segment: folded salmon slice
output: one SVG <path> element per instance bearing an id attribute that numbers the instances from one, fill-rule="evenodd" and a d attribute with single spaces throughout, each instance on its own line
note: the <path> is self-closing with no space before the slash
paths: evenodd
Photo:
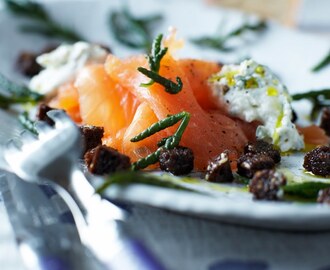
<path id="1" fill-rule="evenodd" d="M 174 81 L 178 75 L 183 83 L 183 90 L 177 94 L 170 94 L 164 91 L 164 87 L 156 83 L 149 87 L 143 87 L 139 84 L 148 82 L 149 79 L 136 70 L 140 66 L 147 66 L 146 59 L 137 57 L 121 60 L 113 56 L 109 56 L 105 68 L 110 78 L 131 91 L 132 94 L 142 103 L 147 104 L 158 120 L 166 118 L 168 115 L 186 111 L 192 115 L 188 126 L 183 136 L 180 144 L 189 147 L 193 150 L 195 157 L 195 169 L 200 170 L 205 170 L 209 160 L 225 150 L 229 150 L 234 157 L 242 150 L 247 140 L 246 136 L 235 120 L 232 119 L 219 112 L 215 111 L 210 112 L 203 109 L 195 97 L 192 85 L 196 86 L 198 76 L 187 76 L 185 70 L 180 64 L 180 60 L 176 60 L 167 54 L 161 61 L 160 75 Z M 136 125 L 136 121 L 143 121 L 147 127 L 154 123 L 150 121 L 149 125 L 143 120 L 139 117 L 135 117 L 131 125 Z M 155 146 L 159 140 L 159 136 L 154 136 L 149 139 L 150 144 Z M 173 134 L 177 127 L 172 127 L 167 130 L 167 134 Z M 207 95 L 211 89 L 206 89 L 205 85 L 203 85 Z M 209 108 L 215 108 L 216 104 L 211 104 Z M 135 161 L 134 150 L 131 156 Z M 134 147 L 135 143 L 129 143 Z M 141 147 L 136 144 L 137 149 Z M 211 75 L 214 69 L 209 69 L 212 71 Z"/>

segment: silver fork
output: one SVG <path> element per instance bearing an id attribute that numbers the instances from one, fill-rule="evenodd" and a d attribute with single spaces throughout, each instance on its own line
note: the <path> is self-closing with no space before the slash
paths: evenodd
<path id="1" fill-rule="evenodd" d="M 131 239 L 123 239 L 118 230 L 118 223 L 114 221 L 124 219 L 123 211 L 113 204 L 97 195 L 79 167 L 78 159 L 81 153 L 82 145 L 81 135 L 78 128 L 63 111 L 55 110 L 47 113 L 55 122 L 55 129 L 43 122 L 37 122 L 38 137 L 27 131 L 22 133 L 22 143 L 13 140 L 9 141 L 5 150 L 5 158 L 14 172 L 24 180 L 35 183 L 49 183 L 58 194 L 65 200 L 73 214 L 82 243 L 88 247 L 104 266 L 114 269 L 164 269 L 151 253 L 140 243 Z"/>

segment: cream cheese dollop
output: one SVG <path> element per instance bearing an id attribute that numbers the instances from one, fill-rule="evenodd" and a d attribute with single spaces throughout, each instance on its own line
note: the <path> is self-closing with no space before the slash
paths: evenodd
<path id="1" fill-rule="evenodd" d="M 300 135 L 291 119 L 293 113 L 291 103 L 291 98 L 286 87 L 268 67 L 259 64 L 252 60 L 246 60 L 238 65 L 224 65 L 219 73 L 212 75 L 209 81 L 212 87 L 213 93 L 221 103 L 225 104 L 230 115 L 240 118 L 248 122 L 257 121 L 261 122 L 256 131 L 256 137 L 267 141 L 274 144 L 283 152 L 304 149 L 304 144 L 303 137 Z"/>
<path id="2" fill-rule="evenodd" d="M 63 44 L 53 51 L 42 55 L 37 58 L 37 62 L 45 69 L 32 78 L 29 85 L 30 88 L 39 93 L 49 96 L 53 95 L 57 88 L 64 83 L 73 80 L 79 70 L 87 64 L 104 63 L 108 53 L 101 46 L 80 41 L 71 45 L 67 44 Z"/>

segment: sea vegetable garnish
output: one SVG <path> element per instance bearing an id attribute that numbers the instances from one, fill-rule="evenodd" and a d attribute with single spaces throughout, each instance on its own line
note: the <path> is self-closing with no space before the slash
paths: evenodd
<path id="1" fill-rule="evenodd" d="M 167 52 L 168 51 L 168 47 L 162 48 L 162 41 L 163 35 L 161 34 L 159 34 L 154 40 L 152 45 L 151 52 L 147 57 L 150 69 L 153 72 L 158 73 L 160 68 L 160 62 Z"/>
<path id="2" fill-rule="evenodd" d="M 319 191 L 321 190 L 330 187 L 330 183 L 314 182 L 305 182 L 303 183 L 286 185 L 281 189 L 284 191 L 284 195 L 291 196 L 299 199 L 312 200 L 316 201 Z"/>
<path id="3" fill-rule="evenodd" d="M 246 23 L 225 35 L 208 36 L 200 37 L 202 38 L 191 39 L 191 42 L 198 46 L 215 49 L 218 50 L 227 52 L 235 49 L 237 48 L 228 46 L 228 42 L 233 38 L 242 36 L 244 33 L 248 32 L 252 32 L 259 33 L 264 31 L 267 27 L 267 25 L 265 21 L 260 21 L 256 23 Z"/>
<path id="4" fill-rule="evenodd" d="M 110 186 L 114 184 L 122 185 L 137 184 L 135 183 L 144 184 L 155 186 L 174 189 L 179 190 L 189 191 L 199 193 L 197 190 L 186 187 L 181 184 L 175 182 L 178 182 L 177 178 L 169 175 L 168 174 L 162 175 L 141 172 L 139 171 L 128 171 L 124 172 L 118 172 L 111 175 L 107 177 L 105 181 L 101 186 L 97 188 L 96 192 L 101 194 Z"/>
<path id="5" fill-rule="evenodd" d="M 23 17 L 30 20 L 35 23 L 31 24 L 25 24 L 20 26 L 20 30 L 23 32 L 36 34 L 48 37 L 59 38 L 72 42 L 83 40 L 83 38 L 72 30 L 62 26 L 55 22 L 49 15 L 46 11 L 40 4 L 27 0 L 3 0 L 8 10 L 17 16 Z"/>
<path id="6" fill-rule="evenodd" d="M 158 163 L 159 156 L 163 148 L 168 149 L 172 149 L 178 146 L 185 130 L 189 122 L 190 118 L 190 114 L 187 112 L 180 112 L 180 113 L 173 115 L 167 117 L 167 118 L 163 119 L 158 122 L 153 124 L 148 128 L 137 135 L 131 139 L 131 142 L 137 142 L 151 136 L 156 133 L 169 127 L 174 125 L 180 121 L 181 121 L 180 125 L 176 131 L 173 135 L 163 139 L 158 144 L 159 148 L 155 152 L 151 154 L 146 157 L 139 160 L 132 165 L 133 170 L 136 170 L 145 168 L 152 164 Z"/>
<path id="7" fill-rule="evenodd" d="M 180 77 L 176 77 L 176 83 L 175 83 L 172 81 L 165 78 L 154 72 L 146 69 L 142 67 L 139 67 L 138 70 L 139 71 L 143 74 L 150 78 L 154 82 L 155 82 L 164 86 L 164 90 L 168 93 L 172 94 L 176 94 L 180 92 L 182 89 L 183 85 L 181 80 Z"/>
<path id="8" fill-rule="evenodd" d="M 302 93 L 300 93 L 292 95 L 292 99 L 298 101 L 296 100 L 306 99 L 310 100 L 312 103 L 312 109 L 311 116 L 314 121 L 317 117 L 321 109 L 324 107 L 330 106 L 330 89 L 323 89 L 321 90 L 313 90 L 308 92 Z"/>
<path id="9" fill-rule="evenodd" d="M 0 107 L 3 108 L 8 108 L 10 105 L 15 104 L 19 104 L 30 103 L 34 104 L 43 99 L 44 96 L 40 94 L 30 90 L 28 87 L 16 84 L 13 82 L 9 80 L 3 75 L 0 72 Z"/>
<path id="10" fill-rule="evenodd" d="M 330 51 L 323 59 L 312 68 L 312 72 L 317 72 L 321 70 L 330 64 Z"/>
<path id="11" fill-rule="evenodd" d="M 147 87 L 151 86 L 155 82 L 163 86 L 164 86 L 166 92 L 172 94 L 177 94 L 182 90 L 183 84 L 180 77 L 176 77 L 176 83 L 160 75 L 159 76 L 160 62 L 167 52 L 168 48 L 162 48 L 161 44 L 163 36 L 162 33 L 155 38 L 152 46 L 151 53 L 147 56 L 150 70 L 139 66 L 137 70 L 152 80 L 147 83 L 140 84 L 142 86 Z"/>
<path id="12" fill-rule="evenodd" d="M 152 29 L 161 21 L 163 17 L 158 14 L 138 18 L 132 15 L 127 8 L 124 8 L 120 11 L 115 11 L 110 14 L 110 24 L 112 32 L 117 40 L 124 45 L 131 48 L 149 50 L 151 46 L 152 42 Z"/>

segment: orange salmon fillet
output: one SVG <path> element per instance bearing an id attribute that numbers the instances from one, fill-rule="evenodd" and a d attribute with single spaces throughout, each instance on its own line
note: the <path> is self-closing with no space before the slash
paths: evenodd
<path id="1" fill-rule="evenodd" d="M 161 61 L 160 75 L 174 81 L 177 76 L 181 78 L 183 85 L 182 91 L 175 95 L 164 92 L 164 87 L 156 83 L 149 87 L 143 87 L 139 85 L 150 80 L 136 70 L 140 66 L 146 66 L 146 61 L 142 58 L 131 58 L 124 60 L 116 59 L 111 55 L 105 65 L 106 70 L 111 78 L 128 88 L 137 99 L 141 102 L 146 102 L 158 120 L 163 119 L 168 115 L 186 111 L 192 115 L 188 126 L 181 140 L 181 145 L 189 147 L 193 150 L 195 157 L 195 169 L 200 170 L 205 170 L 209 160 L 225 150 L 229 150 L 236 155 L 241 151 L 247 141 L 245 134 L 239 126 L 236 121 L 218 112 L 209 112 L 203 109 L 195 97 L 192 86 L 195 83 L 190 74 L 188 77 L 180 62 L 167 55 Z M 155 146 L 159 138 L 150 138 Z M 175 132 L 175 128 L 168 128 L 171 135 Z M 149 126 L 156 121 L 152 121 L 146 126 Z M 135 161 L 136 157 L 131 156 Z M 136 125 L 133 120 L 132 125 Z M 127 144 L 136 144 L 129 142 Z"/>

